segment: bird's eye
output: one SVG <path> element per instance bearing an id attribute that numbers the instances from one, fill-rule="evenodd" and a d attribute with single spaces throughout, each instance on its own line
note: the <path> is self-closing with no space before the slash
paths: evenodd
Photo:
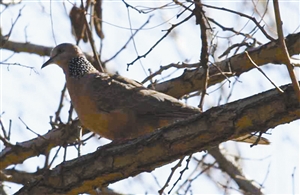
<path id="1" fill-rule="evenodd" d="M 62 53 L 63 51 L 63 49 L 62 48 L 58 48 L 57 53 Z"/>

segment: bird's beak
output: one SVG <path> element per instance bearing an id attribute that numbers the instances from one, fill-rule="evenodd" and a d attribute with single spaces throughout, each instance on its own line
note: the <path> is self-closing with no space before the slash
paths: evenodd
<path id="1" fill-rule="evenodd" d="M 41 69 L 42 69 L 47 66 L 51 64 L 52 62 L 53 64 L 53 59 L 51 57 L 49 60 L 44 63 L 41 67 Z"/>
<path id="2" fill-rule="evenodd" d="M 51 56 L 49 60 L 44 63 L 41 67 L 41 69 L 42 69 L 47 66 L 55 62 L 54 61 L 54 60 L 57 55 L 56 55 L 52 57 Z"/>

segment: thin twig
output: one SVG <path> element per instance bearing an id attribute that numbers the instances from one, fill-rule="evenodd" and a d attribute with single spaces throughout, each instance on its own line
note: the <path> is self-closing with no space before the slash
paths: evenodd
<path id="1" fill-rule="evenodd" d="M 262 187 L 263 187 L 267 180 L 269 176 L 270 172 L 271 163 L 269 163 L 267 170 L 267 171 L 263 180 L 261 183 L 262 184 L 258 184 Z"/>
<path id="2" fill-rule="evenodd" d="M 7 69 L 9 72 L 9 69 L 10 71 L 9 66 L 18 66 L 30 69 L 30 75 L 32 70 L 33 71 L 37 74 L 40 74 L 38 72 L 34 67 L 25 65 L 18 63 L 14 63 L 4 62 L 0 62 L 0 65 L 7 65 Z"/>
<path id="3" fill-rule="evenodd" d="M 244 46 L 248 47 L 249 45 L 248 44 L 250 43 L 244 42 L 240 43 L 233 44 L 230 46 L 218 57 L 219 59 L 225 56 L 229 55 L 230 51 L 235 48 L 239 48 L 243 46 Z"/>
<path id="4" fill-rule="evenodd" d="M 57 44 L 54 31 L 53 15 L 52 12 L 52 1 L 50 1 L 50 17 L 51 27 L 52 35 L 55 45 L 57 45 Z"/>
<path id="5" fill-rule="evenodd" d="M 144 58 L 159 44 L 167 35 L 171 33 L 173 29 L 187 21 L 191 18 L 192 18 L 194 14 L 190 14 L 190 15 L 178 23 L 176 24 L 172 24 L 172 26 L 167 30 L 165 31 L 167 31 L 153 46 L 144 54 L 137 57 L 136 59 L 126 65 L 128 66 L 132 65 L 137 61 L 142 58 Z"/>
<path id="6" fill-rule="evenodd" d="M 12 145 L 8 142 L 10 141 L 11 132 L 11 128 L 12 120 L 9 120 L 9 126 L 8 133 L 4 126 L 1 119 L 1 116 L 3 113 L 0 115 L 0 124 L 4 137 L 5 141 L 6 140 L 8 141 L 3 143 L 6 145 L 6 146 L 8 145 Z"/>
<path id="7" fill-rule="evenodd" d="M 262 137 L 262 136 L 264 132 L 263 131 L 259 131 L 259 134 L 256 139 L 254 143 L 250 145 L 251 149 L 252 147 L 258 145 L 261 139 L 263 141 L 266 140 L 268 145 L 269 143 L 270 145 L 270 142 Z M 249 136 L 252 137 L 252 135 Z"/>
<path id="8" fill-rule="evenodd" d="M 205 4 L 201 4 L 204 6 L 209 8 L 221 10 L 233 13 L 249 19 L 254 22 L 256 26 L 257 26 L 266 37 L 267 38 L 272 41 L 275 41 L 275 39 L 268 34 L 255 18 L 247 15 L 240 12 L 239 12 L 225 8 L 222 8 L 218 7 Z"/>
<path id="9" fill-rule="evenodd" d="M 191 159 L 193 155 L 189 155 L 189 156 L 186 161 L 187 162 L 185 168 L 181 171 L 180 172 L 180 176 L 179 177 L 173 185 L 171 189 L 169 190 L 168 194 L 172 193 L 171 192 L 179 181 L 181 180 L 184 172 L 189 169 L 189 164 Z"/>
<path id="10" fill-rule="evenodd" d="M 6 139 L 8 138 L 8 136 L 6 132 L 5 128 L 2 122 L 1 117 L 0 119 L 0 124 L 3 134 Z"/>
<path id="11" fill-rule="evenodd" d="M 48 168 L 50 168 L 54 162 L 55 158 L 56 159 L 58 155 L 58 153 L 62 147 L 63 146 L 59 146 L 56 152 L 51 161 L 48 165 Z"/>
<path id="12" fill-rule="evenodd" d="M 251 63 L 268 79 L 271 83 L 280 93 L 284 93 L 284 91 L 277 86 L 263 71 L 252 59 L 247 51 L 245 51 L 246 54 Z"/>
<path id="13" fill-rule="evenodd" d="M 203 155 L 201 160 L 198 159 L 194 156 L 192 159 L 197 163 L 194 168 L 191 172 L 187 178 L 178 188 L 175 192 L 175 194 L 183 194 L 178 192 L 182 189 L 183 189 L 184 186 L 189 182 L 190 178 L 192 178 L 193 175 L 199 171 L 200 164 L 204 162 L 205 159 L 208 155 L 209 154 L 205 154 Z"/>
<path id="14" fill-rule="evenodd" d="M 72 120 L 72 116 L 74 108 L 71 102 L 70 107 L 68 113 L 69 113 L 68 120 L 67 124 L 70 124 Z"/>
<path id="15" fill-rule="evenodd" d="M 86 11 L 84 11 L 82 12 L 84 20 L 86 27 L 87 32 L 89 41 L 91 45 L 93 52 L 95 60 L 97 65 L 96 70 L 97 68 L 100 72 L 104 72 L 104 68 L 102 66 L 98 55 L 95 47 L 94 41 L 91 30 L 90 29 L 88 22 L 85 15 L 86 15 Z M 83 4 L 83 0 L 81 0 L 82 6 Z"/>
<path id="16" fill-rule="evenodd" d="M 111 57 L 108 59 L 104 61 L 104 65 L 105 64 L 115 58 L 121 51 L 125 49 L 128 44 L 133 38 L 137 33 L 138 32 L 145 26 L 149 23 L 150 20 L 153 15 L 150 15 L 148 19 L 142 26 L 135 30 L 134 34 L 133 32 L 132 34 L 122 48 Z"/>
<path id="17" fill-rule="evenodd" d="M 32 130 L 32 129 L 28 127 L 26 123 L 19 117 L 18 117 L 21 122 L 25 125 L 26 129 L 33 133 L 39 137 L 43 138 L 44 140 L 48 140 L 46 138 Z"/>
<path id="18" fill-rule="evenodd" d="M 186 6 L 182 3 L 176 0 L 173 0 L 175 4 L 182 6 L 182 7 L 186 9 L 183 11 L 190 10 L 188 11 L 192 12 L 194 11 L 190 8 L 192 4 L 193 6 L 194 2 L 191 2 L 191 5 L 187 6 Z M 180 14 L 179 15 L 180 17 Z"/>
<path id="19" fill-rule="evenodd" d="M 12 33 L 13 29 L 16 24 L 18 20 L 21 16 L 21 13 L 25 6 L 25 4 L 19 11 L 19 13 L 17 17 L 13 23 L 8 34 L 6 35 L 5 36 L 5 40 L 9 40 L 10 37 Z M 4 41 L 3 46 L 5 43 Z"/>
<path id="20" fill-rule="evenodd" d="M 217 164 L 217 161 L 214 161 L 214 163 L 205 165 L 208 167 L 206 167 L 199 172 L 196 176 L 188 180 L 187 181 L 189 185 L 188 186 L 185 191 L 186 193 L 191 187 L 191 183 L 199 177 L 208 170 L 216 164 Z"/>
<path id="21" fill-rule="evenodd" d="M 291 194 L 295 194 L 295 175 L 296 167 L 294 167 L 292 175 L 291 174 L 292 180 L 292 191 L 293 193 Z"/>
<path id="22" fill-rule="evenodd" d="M 131 5 L 127 3 L 123 0 L 122 1 L 128 9 L 128 7 L 131 8 L 139 13 L 145 13 L 141 11 L 134 6 Z"/>
<path id="23" fill-rule="evenodd" d="M 193 11 L 194 14 L 196 18 L 196 24 L 198 24 L 200 25 L 201 37 L 201 42 L 202 44 L 200 58 L 200 64 L 204 70 L 204 72 L 205 80 L 204 78 L 202 89 L 200 102 L 198 106 L 203 112 L 203 106 L 207 88 L 208 84 L 209 76 L 208 55 L 208 44 L 206 31 L 210 28 L 207 27 L 206 21 L 206 17 L 203 10 L 202 3 L 201 4 L 200 0 L 197 0 L 196 2 L 195 0 L 195 8 Z M 199 65 L 198 70 L 200 67 Z"/>
<path id="24" fill-rule="evenodd" d="M 198 63 L 194 64 L 179 63 L 175 64 L 176 63 L 171 63 L 171 64 L 163 66 L 160 66 L 160 69 L 157 71 L 151 74 L 147 77 L 141 82 L 143 84 L 149 80 L 153 79 L 155 76 L 159 75 L 164 71 L 169 69 L 170 68 L 178 68 L 176 69 L 185 68 L 194 68 L 198 67 Z"/>
<path id="25" fill-rule="evenodd" d="M 216 68 L 220 73 L 220 74 L 224 76 L 229 83 L 231 83 L 230 79 L 226 76 L 226 74 L 232 76 L 235 74 L 231 72 L 223 72 L 216 64 L 212 63 L 211 63 L 215 68 L 216 66 Z M 215 75 L 211 75 L 210 77 L 216 76 L 216 73 Z"/>
<path id="26" fill-rule="evenodd" d="M 58 122 L 60 117 L 59 116 L 63 106 L 63 100 L 65 95 L 66 89 L 66 82 L 61 92 L 61 95 L 58 108 L 56 112 L 55 113 L 55 117 L 54 124 L 58 124 L 56 123 Z"/>
<path id="27" fill-rule="evenodd" d="M 181 158 L 177 164 L 173 167 L 171 168 L 171 172 L 166 182 L 162 188 L 158 191 L 159 195 L 162 195 L 164 191 L 165 188 L 168 187 L 170 181 L 177 168 L 178 168 L 180 167 L 183 160 L 184 160 L 184 156 L 183 158 Z"/>
<path id="28" fill-rule="evenodd" d="M 11 131 L 12 127 L 11 129 L 12 125 L 12 120 L 9 120 L 9 126 L 7 139 L 10 140 L 11 135 Z"/>
<path id="29" fill-rule="evenodd" d="M 210 17 L 206 18 L 211 22 L 215 24 L 220 27 L 223 31 L 230 31 L 234 33 L 236 35 L 241 35 L 243 36 L 254 40 L 256 38 L 253 38 L 250 34 L 241 32 L 242 31 L 237 31 L 232 27 L 228 28 L 230 27 L 226 27 L 222 25 L 216 21 L 212 18 L 208 18 Z"/>
<path id="30" fill-rule="evenodd" d="M 284 37 L 282 28 L 282 24 L 279 7 L 278 0 L 273 0 L 274 9 L 276 21 L 277 31 L 278 35 L 278 39 L 282 52 L 283 52 L 282 57 L 282 61 L 287 67 L 292 83 L 294 89 L 299 102 L 300 102 L 300 89 L 298 81 L 295 75 L 293 66 L 292 65 L 290 60 L 290 56 L 287 49 Z"/>

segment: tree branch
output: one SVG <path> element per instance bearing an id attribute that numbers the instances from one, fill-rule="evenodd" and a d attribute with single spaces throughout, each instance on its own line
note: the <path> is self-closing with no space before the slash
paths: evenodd
<path id="1" fill-rule="evenodd" d="M 300 103 L 300 89 L 299 84 L 297 78 L 295 74 L 293 65 L 291 63 L 289 53 L 286 46 L 283 33 L 282 24 L 279 8 L 279 5 L 278 0 L 273 0 L 273 3 L 275 15 L 278 37 L 278 41 L 281 48 L 281 52 L 282 54 L 280 55 L 278 61 L 280 58 L 281 62 L 281 63 L 286 64 L 291 80 L 296 94 L 297 94 L 298 100 Z"/>
<path id="2" fill-rule="evenodd" d="M 201 90 L 201 85 L 204 81 L 204 71 L 201 67 L 199 70 L 191 69 L 186 69 L 184 73 L 180 76 L 164 82 L 155 85 L 155 90 L 165 93 L 174 97 L 179 98 L 186 94 L 196 91 Z M 246 53 L 241 53 L 225 60 L 216 63 L 218 67 L 210 67 L 209 72 L 210 76 L 208 86 L 213 85 L 222 81 L 225 79 L 224 75 L 220 73 L 220 69 L 224 72 L 232 71 L 232 73 L 226 75 L 228 76 L 239 75 L 250 70 L 254 68 L 252 64 L 248 59 Z M 274 53 L 278 58 L 282 55 L 281 48 L 276 42 L 270 42 L 266 44 L 247 51 L 252 59 L 259 66 L 261 66 L 270 63 L 278 64 L 281 61 L 277 61 L 274 57 Z M 33 53 L 42 56 L 49 56 L 52 49 L 51 47 L 47 47 L 26 43 L 15 42 L 7 40 L 4 40 L 4 37 L 0 37 L 0 48 L 10 50 L 16 52 L 22 52 Z M 296 34 L 291 34 L 287 36 L 285 40 L 288 51 L 291 56 L 295 55 L 300 53 L 300 32 Z M 92 56 L 85 54 L 88 59 L 92 63 L 94 63 Z M 198 63 L 188 65 L 188 66 L 197 67 L 201 64 Z"/>
<path id="3" fill-rule="evenodd" d="M 200 90 L 205 78 L 205 72 L 203 68 L 198 69 L 186 69 L 184 73 L 180 76 L 164 82 L 155 85 L 155 90 L 168 94 L 174 97 L 179 98 L 186 94 L 196 91 Z M 270 42 L 266 44 L 247 51 L 254 62 L 259 66 L 261 66 L 269 63 L 278 64 L 282 62 L 276 60 L 281 56 L 279 55 L 284 55 L 279 45 L 275 42 Z M 215 63 L 223 72 L 231 72 L 231 74 L 226 74 L 227 76 L 240 75 L 254 68 L 255 68 L 249 60 L 245 52 L 243 52 L 225 60 Z M 287 47 L 288 51 L 291 56 L 300 53 L 300 32 L 296 34 L 291 34 L 287 36 L 285 40 Z M 221 74 L 217 67 L 211 66 L 209 69 L 209 73 L 210 77 L 209 79 L 208 86 L 211 86 L 222 81 L 226 78 Z M 194 64 L 195 65 L 201 65 L 198 63 Z"/>
<path id="4" fill-rule="evenodd" d="M 6 39 L 6 37 L 2 36 L 0 38 L 0 48 L 6 49 L 18 53 L 22 52 L 39 55 L 40 56 L 50 56 L 51 50 L 52 52 L 53 47 L 48 47 L 40 45 L 33 44 L 28 42 L 25 43 L 12 41 Z M 95 63 L 94 60 L 93 56 L 91 56 L 85 53 L 85 55 L 89 61 L 90 61 L 94 64 Z"/>
<path id="5" fill-rule="evenodd" d="M 186 120 L 180 121 L 153 133 L 124 143 L 118 144 L 113 143 L 105 145 L 95 152 L 61 164 L 44 174 L 42 180 L 32 181 L 21 189 L 17 194 L 77 194 L 85 192 L 89 193 L 96 187 L 106 186 L 117 181 L 136 175 L 142 172 L 150 172 L 156 168 L 172 162 L 178 158 L 216 146 L 220 143 L 246 134 L 258 130 L 265 131 L 278 125 L 290 122 L 300 118 L 299 104 L 291 85 L 281 86 L 285 93 L 281 94 L 275 89 L 270 90 L 244 99 L 211 109 L 202 114 L 193 116 Z"/>
<path id="6" fill-rule="evenodd" d="M 21 163 L 30 157 L 36 156 L 42 154 L 48 153 L 53 147 L 65 145 L 67 141 L 72 141 L 76 139 L 78 134 L 79 128 L 78 129 L 79 122 L 78 120 L 74 120 L 71 125 L 63 125 L 50 131 L 44 135 L 38 137 L 24 142 L 18 143 L 9 147 L 4 148 L 0 153 L 0 159 L 1 169 L 3 169 L 10 165 L 15 164 Z"/>
<path id="7" fill-rule="evenodd" d="M 221 170 L 225 172 L 236 182 L 240 189 L 244 191 L 246 195 L 247 194 L 253 194 L 258 195 L 262 194 L 261 190 L 257 187 L 243 175 L 243 174 L 233 163 L 226 159 L 226 158 L 221 152 L 219 148 L 215 147 L 216 148 L 209 149 L 208 152 L 211 155 L 216 159 Z"/>

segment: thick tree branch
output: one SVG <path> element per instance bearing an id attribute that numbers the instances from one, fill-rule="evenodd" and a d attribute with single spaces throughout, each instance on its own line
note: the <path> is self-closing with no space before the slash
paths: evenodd
<path id="1" fill-rule="evenodd" d="M 36 173 L 29 173 L 27 172 L 14 169 L 5 169 L 7 170 L 0 171 L 0 180 L 3 181 L 7 181 L 15 183 L 20 184 L 26 185 L 28 182 L 29 181 L 37 180 L 42 179 L 42 175 L 37 171 Z"/>
<path id="2" fill-rule="evenodd" d="M 0 48 L 10 50 L 17 53 L 24 52 L 41 56 L 50 56 L 51 50 L 52 52 L 53 47 L 48 47 L 40 45 L 33 44 L 28 42 L 25 43 L 12 41 L 8 40 L 3 36 L 1 36 L 0 39 Z M 85 53 L 87 59 L 93 63 L 95 63 L 94 60 L 93 56 L 91 56 Z"/>
<path id="3" fill-rule="evenodd" d="M 28 43 L 14 42 L 15 41 L 6 40 L 6 38 L 2 36 L 0 38 L 0 48 L 10 50 L 17 53 L 24 52 L 32 54 L 36 54 L 42 56 L 49 56 L 51 51 L 54 48 L 50 47 L 47 47 L 45 46 Z"/>
<path id="4" fill-rule="evenodd" d="M 78 158 L 61 164 L 44 174 L 42 180 L 34 181 L 23 187 L 17 194 L 77 194 L 85 192 L 90 192 L 95 187 L 104 186 L 140 173 L 152 171 L 156 168 L 171 162 L 186 155 L 205 150 L 211 147 L 216 146 L 221 142 L 235 138 L 254 131 L 265 131 L 278 125 L 287 123 L 300 118 L 299 104 L 291 85 L 281 86 L 285 93 L 281 94 L 274 89 L 244 99 L 211 109 L 202 114 L 196 115 L 186 120 L 181 121 L 148 135 L 129 141 L 125 143 L 117 144 L 112 143 L 104 146 L 94 153 L 85 155 Z"/>
<path id="5" fill-rule="evenodd" d="M 165 93 L 174 97 L 179 98 L 186 94 L 196 91 L 200 90 L 205 78 L 203 67 L 197 70 L 193 69 L 187 69 L 182 75 L 178 77 L 155 85 L 155 90 Z M 228 76 L 239 75 L 252 69 L 255 68 L 252 64 L 247 57 L 246 53 L 242 53 L 217 63 L 215 64 L 219 67 L 214 66 L 210 67 L 209 72 L 210 76 L 208 86 L 210 86 L 220 82 L 225 79 L 224 74 Z M 277 64 L 281 62 L 276 60 L 282 55 L 280 46 L 275 42 L 270 42 L 266 44 L 252 49 L 248 52 L 254 62 L 259 66 L 271 63 Z M 49 56 L 52 48 L 28 43 L 23 43 L 15 42 L 8 40 L 4 40 L 3 41 L 4 37 L 0 37 L 0 48 L 10 50 L 16 52 L 23 52 L 32 53 L 43 56 Z M 288 51 L 291 56 L 295 55 L 300 53 L 300 32 L 296 34 L 291 34 L 287 36 L 285 40 Z M 86 54 L 87 58 L 93 63 L 93 57 Z M 201 65 L 201 64 L 197 63 L 195 64 L 191 64 L 188 66 L 197 67 Z M 221 69 L 225 73 L 223 74 L 219 73 Z"/>
<path id="6" fill-rule="evenodd" d="M 46 134 L 41 136 L 24 142 L 18 143 L 15 145 L 7 147 L 0 152 L 0 161 L 1 169 L 3 169 L 10 165 L 15 164 L 21 163 L 30 157 L 36 156 L 47 153 L 54 147 L 59 146 L 65 146 L 68 141 L 71 142 L 78 137 L 79 128 L 78 127 L 80 121 L 76 120 L 70 125 L 61 125 L 61 127 L 56 128 L 50 131 Z"/>
<path id="7" fill-rule="evenodd" d="M 205 72 L 203 68 L 198 69 L 186 69 L 184 73 L 180 76 L 164 82 L 155 85 L 155 90 L 168 94 L 174 97 L 179 98 L 186 94 L 196 91 L 200 90 L 205 78 Z M 209 68 L 209 79 L 208 86 L 210 86 L 220 82 L 226 79 L 220 72 L 216 66 L 223 71 L 227 76 L 240 75 L 254 68 L 255 68 L 249 60 L 244 51 L 243 53 L 233 56 L 227 59 L 216 63 L 216 65 Z M 279 45 L 275 42 L 270 42 L 266 44 L 247 51 L 254 62 L 259 66 L 261 66 L 269 63 L 278 64 L 283 63 L 277 59 L 281 59 L 280 55 L 284 55 Z M 285 38 L 288 51 L 291 56 L 300 53 L 300 32 L 296 34 L 291 34 Z"/>
<path id="8" fill-rule="evenodd" d="M 38 171 L 34 173 L 30 173 L 23 171 L 12 169 L 5 169 L 7 170 L 0 171 L 0 181 L 7 181 L 19 184 L 23 184 L 24 185 L 28 184 L 28 181 L 34 181 L 39 180 L 43 178 L 43 174 L 39 174 L 44 170 L 36 170 Z M 103 188 L 97 190 L 101 190 L 101 192 L 99 191 L 97 191 L 97 195 L 123 195 L 112 190 L 106 187 Z M 0 194 L 3 195 L 3 192 L 2 194 L 0 190 Z"/>

